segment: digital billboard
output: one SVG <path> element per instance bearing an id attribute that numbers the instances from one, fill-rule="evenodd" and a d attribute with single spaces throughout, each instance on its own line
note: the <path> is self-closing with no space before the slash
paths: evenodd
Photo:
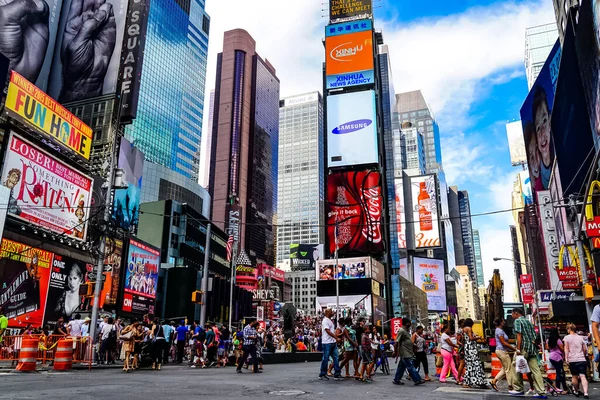
<path id="1" fill-rule="evenodd" d="M 339 254 L 351 255 L 353 253 L 371 254 L 383 252 L 385 248 L 381 224 L 382 222 L 383 202 L 381 190 L 381 176 L 379 172 L 371 171 L 349 171 L 330 174 L 327 181 L 327 230 L 330 254 L 334 254 L 337 247 Z"/>
<path id="2" fill-rule="evenodd" d="M 8 115 L 27 125 L 54 142 L 83 158 L 89 161 L 92 144 L 92 129 L 37 87 L 20 75 L 13 71 L 11 75 L 5 106 Z"/>
<path id="3" fill-rule="evenodd" d="M 436 175 L 426 175 L 422 176 L 410 177 L 411 187 L 412 207 L 412 224 L 414 235 L 415 249 L 441 247 L 439 217 L 437 205 L 438 201 Z"/>
<path id="4" fill-rule="evenodd" d="M 329 0 L 329 18 L 332 23 L 341 20 L 356 17 L 363 17 L 368 18 L 372 16 L 372 0 Z"/>
<path id="5" fill-rule="evenodd" d="M 123 137 L 121 140 L 119 153 L 118 166 L 124 171 L 123 179 L 127 184 L 127 188 L 115 190 L 114 201 L 113 218 L 120 227 L 127 230 L 132 226 L 137 225 L 139 218 L 139 212 L 142 180 L 143 176 L 144 154 L 127 140 Z"/>
<path id="6" fill-rule="evenodd" d="M 49 83 L 48 94 L 62 103 L 77 101 L 108 94 L 115 93 L 121 60 L 121 48 L 123 41 L 127 11 L 129 0 L 63 0 L 62 10 L 55 51 L 52 62 L 52 69 Z"/>
<path id="7" fill-rule="evenodd" d="M 87 227 L 87 222 L 92 211 L 89 207 L 93 182 L 91 178 L 78 172 L 54 158 L 14 133 L 10 135 L 1 176 L 1 184 L 11 189 L 8 205 L 8 212 L 11 216 L 64 235 L 70 238 L 82 241 L 86 239 Z"/>
<path id="8" fill-rule="evenodd" d="M 371 265 L 371 259 L 368 257 L 358 257 L 354 258 L 338 259 L 337 266 L 337 269 L 335 260 L 320 260 L 317 262 L 316 275 L 316 281 L 343 279 L 356 279 L 369 278 L 372 276 Z"/>
<path id="9" fill-rule="evenodd" d="M 124 291 L 122 309 L 124 312 L 140 314 L 147 313 L 153 313 L 158 281 L 158 276 L 160 265 L 160 250 L 138 239 L 130 239 L 125 269 L 124 280 Z"/>
<path id="10" fill-rule="evenodd" d="M 529 93 L 520 111 L 524 138 L 527 154 L 527 158 L 533 194 L 539 190 L 545 190 L 549 188 L 551 174 L 555 157 L 553 137 L 550 120 L 553 108 L 561 54 L 560 43 L 558 39 Z"/>
<path id="11" fill-rule="evenodd" d="M 401 249 L 406 249 L 406 241 L 407 237 L 406 228 L 407 228 L 406 224 L 405 207 L 403 185 L 403 179 L 401 178 L 394 179 L 395 191 L 396 215 L 396 223 L 398 235 L 398 247 Z"/>
<path id="12" fill-rule="evenodd" d="M 372 295 L 342 295 L 337 298 L 334 296 L 320 296 L 315 298 L 317 312 L 322 312 L 326 309 L 331 309 L 335 312 L 339 302 L 340 315 L 345 317 L 350 316 L 354 318 L 363 318 L 370 320 L 373 314 L 372 299 Z"/>
<path id="13" fill-rule="evenodd" d="M 328 168 L 358 165 L 375 164 L 379 162 L 377 131 L 377 123 L 375 99 L 375 91 L 365 91 L 331 96 L 327 96 L 327 140 Z"/>
<path id="14" fill-rule="evenodd" d="M 401 276 L 408 280 L 412 282 L 412 280 L 410 276 L 410 272 L 408 266 L 408 259 L 406 258 L 400 258 L 399 266 L 400 264 L 399 272 L 400 276 Z"/>
<path id="15" fill-rule="evenodd" d="M 343 35 L 356 32 L 368 31 L 373 29 L 373 23 L 371 19 L 366 19 L 362 20 L 356 20 L 337 24 L 333 24 L 326 26 L 325 31 L 325 35 L 326 37 Z"/>
<path id="16" fill-rule="evenodd" d="M 416 286 L 427 294 L 428 308 L 429 311 L 447 311 L 444 261 L 436 259 L 413 257 L 414 285 Z"/>
<path id="17" fill-rule="evenodd" d="M 372 85 L 374 82 L 374 62 L 373 33 L 371 29 L 367 31 L 359 31 L 336 36 L 329 36 L 325 38 L 326 56 L 326 85 L 327 89 L 332 89 L 363 85 Z"/>
<path id="18" fill-rule="evenodd" d="M 314 270 L 317 261 L 324 257 L 324 245 L 320 244 L 290 244 L 290 259 L 291 271 L 299 271 Z"/>
<path id="19" fill-rule="evenodd" d="M 506 129 L 511 161 L 511 164 L 514 166 L 520 165 L 527 162 L 527 156 L 524 139 L 523 138 L 523 129 L 521 121 L 516 121 L 511 123 L 506 124 Z"/>

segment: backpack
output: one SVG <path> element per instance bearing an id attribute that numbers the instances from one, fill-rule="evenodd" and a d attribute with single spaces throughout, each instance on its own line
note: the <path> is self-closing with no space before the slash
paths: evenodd
<path id="1" fill-rule="evenodd" d="M 117 331 L 113 324 L 112 330 L 109 333 L 108 339 L 114 341 L 116 341 L 117 335 Z"/>
<path id="2" fill-rule="evenodd" d="M 198 340 L 201 342 L 204 342 L 206 339 L 206 333 L 205 329 L 201 328 L 200 329 L 198 336 Z"/>

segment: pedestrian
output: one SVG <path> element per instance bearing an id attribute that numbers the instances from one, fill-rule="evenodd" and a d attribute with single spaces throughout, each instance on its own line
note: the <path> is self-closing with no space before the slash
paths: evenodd
<path id="1" fill-rule="evenodd" d="M 0 305 L 0 345 L 1 345 L 3 341 L 3 337 L 8 327 L 8 319 L 5 314 L 4 307 Z"/>
<path id="2" fill-rule="evenodd" d="M 232 343 L 231 332 L 229 328 L 225 325 L 223 325 L 221 329 L 220 337 L 223 344 L 224 351 L 221 357 L 222 358 L 223 366 L 226 366 L 229 361 L 229 356 L 231 349 Z"/>
<path id="3" fill-rule="evenodd" d="M 345 326 L 345 319 L 339 318 L 337 322 L 337 328 L 335 329 L 336 343 L 337 351 L 338 349 L 339 358 L 344 358 L 343 349 L 343 333 Z M 333 376 L 332 371 L 334 367 L 333 361 L 331 362 L 328 369 L 328 376 Z"/>
<path id="4" fill-rule="evenodd" d="M 531 377 L 536 392 L 533 397 L 536 398 L 546 398 L 546 392 L 541 371 L 539 365 L 537 355 L 538 350 L 535 344 L 536 338 L 535 330 L 533 324 L 525 318 L 523 309 L 515 307 L 512 311 L 512 316 L 514 320 L 514 331 L 517 337 L 516 353 L 515 357 L 522 355 L 527 362 L 531 373 Z M 508 392 L 512 395 L 519 396 L 524 395 L 523 379 L 522 374 L 516 372 L 516 367 L 513 374 L 513 390 Z"/>
<path id="5" fill-rule="evenodd" d="M 372 382 L 371 375 L 372 368 L 374 363 L 372 355 L 371 340 L 371 324 L 365 324 L 363 333 L 361 339 L 361 344 L 359 349 L 361 361 L 362 362 L 361 369 L 359 373 L 359 377 L 357 380 L 370 383 Z"/>
<path id="6" fill-rule="evenodd" d="M 444 324 L 441 329 L 442 334 L 441 337 L 440 351 L 443 358 L 443 366 L 440 374 L 439 381 L 442 383 L 446 383 L 446 378 L 449 370 L 451 371 L 456 380 L 456 384 L 460 384 L 460 379 L 458 373 L 453 357 L 453 353 L 455 349 L 458 349 L 458 344 L 452 342 L 451 336 L 454 332 L 450 324 Z"/>
<path id="7" fill-rule="evenodd" d="M 162 326 L 165 338 L 165 342 L 164 346 L 162 350 L 162 364 L 167 364 L 169 356 L 170 349 L 173 341 L 173 335 L 174 329 L 172 325 L 166 321 L 162 321 Z"/>
<path id="8" fill-rule="evenodd" d="M 218 364 L 216 359 L 218 348 L 218 344 L 216 335 L 211 324 L 207 323 L 205 326 L 205 339 L 204 343 L 206 348 L 207 354 L 207 364 L 209 368 Z"/>
<path id="9" fill-rule="evenodd" d="M 131 356 L 134 351 L 134 337 L 137 332 L 137 325 L 140 323 L 136 320 L 133 320 L 132 323 L 124 328 L 121 333 L 120 338 L 123 344 L 123 351 L 125 352 L 124 359 L 124 364 L 123 371 L 128 373 L 131 368 L 130 365 L 130 360 Z"/>
<path id="10" fill-rule="evenodd" d="M 414 366 L 415 355 L 414 352 L 414 345 L 409 330 L 412 323 L 411 319 L 404 317 L 406 318 L 402 318 L 402 326 L 397 333 L 394 354 L 396 358 L 400 358 L 393 383 L 397 385 L 401 385 L 405 384 L 401 380 L 405 372 L 408 371 L 409 375 L 415 386 L 421 385 L 425 382 L 417 372 Z"/>
<path id="11" fill-rule="evenodd" d="M 511 354 L 507 351 L 515 352 L 516 348 L 508 343 L 508 336 L 505 332 L 504 329 L 506 325 L 506 321 L 501 317 L 497 317 L 494 322 L 496 327 L 495 331 L 496 349 L 495 353 L 501 363 L 502 367 L 494 379 L 490 383 L 491 387 L 496 391 L 498 391 L 497 383 L 506 377 L 508 385 L 508 391 L 513 390 L 512 381 L 513 383 L 513 373 L 512 369 L 513 367 Z"/>
<path id="12" fill-rule="evenodd" d="M 465 358 L 465 353 L 464 349 L 465 343 L 464 330 L 463 330 L 465 319 L 460 319 L 458 322 L 458 329 L 455 336 L 456 343 L 458 346 L 455 350 L 455 356 L 456 360 L 455 362 L 457 367 L 458 375 L 463 380 L 465 365 L 466 365 Z"/>
<path id="13" fill-rule="evenodd" d="M 564 368 L 564 344 L 560 339 L 558 329 L 554 327 L 550 329 L 548 338 L 546 342 L 546 349 L 549 353 L 549 360 L 556 372 L 556 388 L 560 390 L 562 387 L 562 391 L 558 393 L 564 395 L 568 394 L 567 390 L 566 379 Z"/>
<path id="14" fill-rule="evenodd" d="M 464 322 L 463 326 L 464 348 L 464 354 L 466 369 L 463 388 L 487 388 L 487 383 L 481 360 L 480 361 L 477 341 L 482 338 L 476 335 L 475 335 L 472 329 L 474 322 L 471 318 L 467 318 Z"/>
<path id="15" fill-rule="evenodd" d="M 347 317 L 345 321 L 345 327 L 343 335 L 344 339 L 344 358 L 340 365 L 340 369 L 345 367 L 346 371 L 346 378 L 350 378 L 349 372 L 349 368 L 350 362 L 353 362 L 354 368 L 354 378 L 358 377 L 357 351 L 358 345 L 356 336 L 356 332 L 352 326 L 352 317 Z"/>
<path id="16" fill-rule="evenodd" d="M 244 326 L 243 332 L 243 336 L 242 355 L 237 361 L 238 365 L 236 371 L 238 373 L 242 373 L 242 367 L 248 358 L 249 355 L 252 359 L 253 367 L 253 373 L 259 373 L 263 372 L 258 369 L 258 361 L 256 351 L 256 345 L 257 333 L 256 329 L 259 325 L 259 321 L 254 321 Z"/>
<path id="17" fill-rule="evenodd" d="M 337 343 L 337 338 L 335 334 L 335 327 L 333 322 L 331 319 L 334 313 L 331 309 L 326 309 L 324 315 L 321 325 L 321 330 L 323 353 L 319 377 L 322 380 L 328 380 L 327 372 L 330 356 L 333 360 L 334 368 L 335 372 L 334 377 L 336 380 L 341 379 L 341 370 L 339 366 L 339 356 L 336 341 Z"/>
<path id="18" fill-rule="evenodd" d="M 117 333 L 114 324 L 114 320 L 112 317 L 108 317 L 106 325 L 105 323 L 100 333 L 101 334 L 100 361 L 101 365 L 104 361 L 107 365 L 114 363 L 112 357 L 112 353 L 113 349 L 116 344 Z"/>
<path id="19" fill-rule="evenodd" d="M 182 364 L 183 360 L 184 353 L 188 330 L 188 328 L 185 324 L 185 320 L 181 320 L 179 327 L 176 328 L 177 352 L 177 364 Z"/>
<path id="20" fill-rule="evenodd" d="M 151 369 L 160 371 L 163 355 L 163 351 L 165 347 L 165 341 L 166 343 L 165 335 L 163 327 L 160 323 L 158 317 L 155 317 L 152 326 L 150 334 L 150 338 L 152 339 L 152 345 L 151 349 L 152 357 L 152 365 Z"/>
<path id="21" fill-rule="evenodd" d="M 426 341 L 424 337 L 424 330 L 423 326 L 418 326 L 415 332 L 412 337 L 412 341 L 414 345 L 415 351 L 415 368 L 420 369 L 421 365 L 423 366 L 423 370 L 425 375 L 424 381 L 428 382 L 431 381 L 429 376 L 428 361 L 426 351 Z"/>
<path id="22" fill-rule="evenodd" d="M 583 337 L 576 333 L 576 326 L 572 323 L 567 325 L 568 334 L 564 339 L 565 359 L 569 366 L 572 376 L 572 385 L 578 397 L 582 395 L 584 399 L 589 399 L 588 390 L 588 383 L 586 375 L 587 367 L 587 346 Z"/>

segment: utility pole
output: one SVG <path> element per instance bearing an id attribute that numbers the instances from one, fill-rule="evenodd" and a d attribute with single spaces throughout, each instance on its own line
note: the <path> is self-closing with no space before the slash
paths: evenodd
<path id="1" fill-rule="evenodd" d="M 236 272 L 236 263 L 238 243 L 239 242 L 235 241 L 233 247 L 231 263 L 231 269 L 230 288 L 229 311 L 229 328 L 231 331 L 232 327 L 233 303 L 233 294 L 235 286 Z"/>
<path id="2" fill-rule="evenodd" d="M 200 322 L 200 326 L 203 327 L 206 325 L 207 304 L 208 281 L 208 277 L 209 269 L 208 267 L 210 259 L 210 248 L 211 224 L 208 222 L 206 230 L 206 238 L 205 251 L 203 271 L 201 288 L 202 292 L 202 298 Z"/>

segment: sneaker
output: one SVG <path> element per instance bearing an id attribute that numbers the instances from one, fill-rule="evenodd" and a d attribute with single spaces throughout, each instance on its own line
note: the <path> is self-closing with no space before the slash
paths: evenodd
<path id="1" fill-rule="evenodd" d="M 329 380 L 329 377 L 326 375 L 320 375 L 319 378 L 320 380 L 327 381 Z"/>
<path id="2" fill-rule="evenodd" d="M 532 389 L 530 389 L 530 390 L 526 392 L 527 397 L 528 396 L 532 396 L 536 394 L 536 392 Z"/>
<path id="3" fill-rule="evenodd" d="M 511 390 L 510 392 L 509 390 L 509 394 L 512 396 L 524 396 L 525 393 L 522 391 Z"/>
<path id="4" fill-rule="evenodd" d="M 236 372 L 241 374 L 243 372 L 240 370 L 236 370 Z"/>
<path id="5" fill-rule="evenodd" d="M 341 381 L 345 379 L 340 375 L 335 375 L 334 378 L 335 381 Z"/>
<path id="6" fill-rule="evenodd" d="M 196 368 L 196 365 L 193 365 L 189 368 Z"/>
<path id="7" fill-rule="evenodd" d="M 404 382 L 400 381 L 392 380 L 394 381 L 392 381 L 394 385 L 405 385 Z"/>
<path id="8" fill-rule="evenodd" d="M 542 394 L 537 394 L 537 393 L 533 395 L 532 398 L 545 399 L 549 398 L 547 396 Z"/>
<path id="9" fill-rule="evenodd" d="M 424 380 L 420 380 L 420 381 L 414 383 L 414 386 L 416 386 L 424 384 L 425 382 Z"/>

